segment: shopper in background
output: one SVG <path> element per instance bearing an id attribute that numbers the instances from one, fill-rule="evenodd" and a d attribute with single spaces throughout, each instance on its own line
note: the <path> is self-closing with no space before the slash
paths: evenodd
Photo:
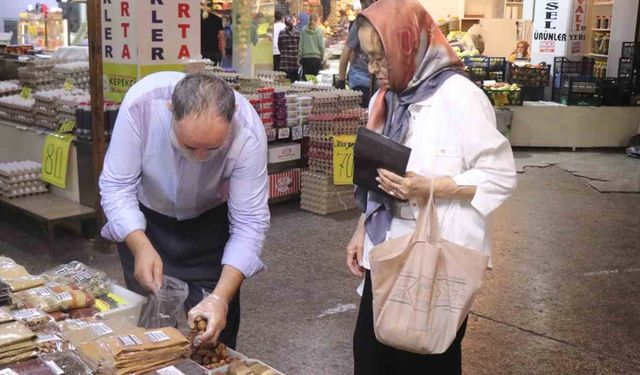
<path id="1" fill-rule="evenodd" d="M 221 66 L 224 68 L 232 68 L 233 62 L 232 64 L 233 58 L 233 33 L 232 16 L 227 16 L 223 18 L 224 28 L 225 50 L 224 55 L 222 59 Z"/>
<path id="2" fill-rule="evenodd" d="M 108 221 L 100 233 L 106 238 L 117 243 L 126 283 L 129 289 L 142 294 L 158 291 L 162 286 L 163 274 L 185 281 L 189 287 L 189 294 L 185 304 L 191 322 L 197 315 L 208 318 L 207 330 L 200 339 L 204 341 L 220 341 L 234 348 L 240 321 L 239 291 L 243 280 L 265 269 L 260 257 L 266 230 L 269 225 L 267 165 L 267 143 L 263 125 L 250 103 L 221 79 L 205 74 L 186 75 L 178 72 L 162 72 L 147 76 L 134 85 L 127 93 L 121 105 L 100 179 L 101 202 Z M 211 293 L 205 299 L 202 293 Z"/>
<path id="3" fill-rule="evenodd" d="M 299 74 L 298 51 L 299 47 L 300 35 L 297 29 L 294 25 L 294 21 L 292 17 L 286 17 L 285 22 L 286 28 L 279 34 L 278 45 L 281 55 L 281 62 L 280 67 L 282 71 L 286 72 L 288 78 L 292 83 L 299 80 Z"/>
<path id="4" fill-rule="evenodd" d="M 342 50 L 339 67 L 339 73 L 336 88 L 344 89 L 347 75 L 347 66 L 349 66 L 348 81 L 349 79 L 349 86 L 352 90 L 356 90 L 363 93 L 361 105 L 364 109 L 368 107 L 371 95 L 370 84 L 370 76 L 367 64 L 361 56 L 359 43 L 357 26 L 353 25 L 350 30 L 345 45 Z M 364 10 L 376 0 L 361 1 Z"/>
<path id="5" fill-rule="evenodd" d="M 378 179 L 380 187 L 386 194 L 357 189 L 356 200 L 363 213 L 346 251 L 348 268 L 354 275 L 366 278 L 354 338 L 355 374 L 445 374 L 450 375 L 461 374 L 461 343 L 465 333 L 466 321 L 462 324 L 452 345 L 443 354 L 418 355 L 387 346 L 377 341 L 374 330 L 369 252 L 388 238 L 397 238 L 414 232 L 420 207 L 429 197 L 433 185 L 441 237 L 446 240 L 490 255 L 487 226 L 491 213 L 505 201 L 516 186 L 516 175 L 510 143 L 497 131 L 494 109 L 484 93 L 463 75 L 462 64 L 428 13 L 417 0 L 380 0 L 362 13 L 357 20 L 360 45 L 368 61 L 369 71 L 377 77 L 382 87 L 372 99 L 367 127 L 411 148 L 412 152 L 406 175 L 400 175 L 380 169 Z"/>
<path id="6" fill-rule="evenodd" d="M 278 11 L 275 11 L 274 16 L 275 22 L 273 26 L 273 71 L 281 71 L 281 53 L 279 49 L 278 42 L 280 33 L 285 29 L 285 25 L 282 12 Z"/>
<path id="7" fill-rule="evenodd" d="M 317 14 L 311 14 L 308 25 L 302 29 L 300 33 L 299 54 L 304 76 L 309 75 L 317 76 L 321 70 L 324 59 L 325 48 L 323 32 L 318 25 L 319 18 Z"/>
<path id="8" fill-rule="evenodd" d="M 225 51 L 225 47 L 224 26 L 221 18 L 213 12 L 211 5 L 204 7 L 202 13 L 201 28 L 201 53 L 204 58 L 208 58 L 217 65 L 220 63 Z"/>
<path id="9" fill-rule="evenodd" d="M 529 43 L 525 41 L 519 41 L 516 46 L 515 50 L 512 53 L 508 58 L 508 61 L 513 63 L 517 60 L 524 59 L 530 59 L 531 57 L 529 51 Z"/>
<path id="10" fill-rule="evenodd" d="M 310 16 L 308 13 L 303 10 L 302 10 L 298 13 L 297 17 L 298 21 L 298 29 L 301 30 L 309 24 Z"/>

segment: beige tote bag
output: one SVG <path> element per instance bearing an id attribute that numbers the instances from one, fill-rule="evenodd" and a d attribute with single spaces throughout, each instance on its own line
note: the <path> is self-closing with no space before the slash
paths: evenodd
<path id="1" fill-rule="evenodd" d="M 445 352 L 453 342 L 459 329 L 470 310 L 475 296 L 480 287 L 489 257 L 480 252 L 462 247 L 440 238 L 437 213 L 432 195 L 426 205 L 422 207 L 413 234 L 389 240 L 373 248 L 370 256 L 373 297 L 373 312 L 375 333 L 378 340 L 382 343 L 395 348 L 419 354 L 437 354 Z"/>

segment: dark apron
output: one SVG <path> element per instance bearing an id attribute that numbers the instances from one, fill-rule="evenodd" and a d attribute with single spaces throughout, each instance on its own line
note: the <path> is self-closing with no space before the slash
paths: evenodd
<path id="1" fill-rule="evenodd" d="M 146 219 L 147 225 L 145 233 L 163 261 L 163 274 L 185 281 L 189 286 L 189 295 L 185 303 L 185 310 L 188 311 L 202 300 L 204 293 L 211 293 L 215 287 L 222 273 L 222 259 L 225 246 L 229 238 L 229 231 L 228 208 L 225 203 L 202 214 L 195 218 L 181 221 L 158 213 L 140 204 L 140 208 Z M 220 341 L 234 349 L 240 321 L 239 292 L 230 303 L 226 327 L 220 336 Z M 134 279 L 134 271 L 135 259 L 124 242 L 117 245 L 123 269 L 126 284 L 128 288 L 140 294 L 145 295 L 149 293 Z"/>

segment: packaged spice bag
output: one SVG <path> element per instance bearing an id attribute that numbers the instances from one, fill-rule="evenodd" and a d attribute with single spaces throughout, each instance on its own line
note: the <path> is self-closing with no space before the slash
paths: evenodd
<path id="1" fill-rule="evenodd" d="M 11 287 L 11 291 L 15 292 L 30 288 L 36 287 L 44 284 L 44 280 L 40 277 L 29 274 L 23 266 L 17 264 L 10 258 L 4 257 L 0 257 L 0 279 Z"/>
<path id="2" fill-rule="evenodd" d="M 70 350 L 69 352 L 62 352 L 50 354 L 43 354 L 39 356 L 39 359 L 43 361 L 58 374 L 88 375 L 94 374 L 91 369 L 80 356 Z"/>
<path id="3" fill-rule="evenodd" d="M 54 322 L 53 318 L 39 309 L 23 309 L 21 310 L 17 310 L 12 313 L 13 318 L 17 321 L 22 321 L 26 323 L 31 330 L 37 330 L 45 326 Z"/>
<path id="4" fill-rule="evenodd" d="M 35 358 L 27 361 L 16 364 L 13 364 L 0 371 L 0 375 L 59 375 L 43 361 L 39 359 Z M 5 371 L 4 373 L 1 371 Z"/>
<path id="5" fill-rule="evenodd" d="M 35 335 L 31 329 L 23 322 L 13 322 L 9 323 L 0 325 L 0 351 L 4 347 L 14 344 L 33 339 Z"/>
<path id="6" fill-rule="evenodd" d="M 79 290 L 78 286 L 64 282 L 46 282 L 45 284 L 39 287 L 29 289 L 18 292 L 12 294 L 12 307 L 15 309 L 22 309 L 37 305 L 41 297 L 50 296 L 56 294 L 74 290 Z"/>
<path id="7" fill-rule="evenodd" d="M 63 292 L 46 295 L 31 295 L 24 302 L 22 307 L 34 309 L 39 309 L 45 312 L 64 311 L 73 309 L 89 307 L 93 305 L 95 301 L 94 297 L 88 292 L 84 290 L 71 290 Z"/>
<path id="8" fill-rule="evenodd" d="M 201 366 L 197 363 L 192 360 L 186 359 L 158 369 L 145 375 L 209 375 L 209 370 Z"/>
<path id="9" fill-rule="evenodd" d="M 109 293 L 111 281 L 109 277 L 103 272 L 95 269 L 77 261 L 73 261 L 69 263 L 60 265 L 39 275 L 48 281 L 52 281 L 65 282 L 77 285 L 83 289 L 89 292 L 94 296 L 101 296 Z"/>

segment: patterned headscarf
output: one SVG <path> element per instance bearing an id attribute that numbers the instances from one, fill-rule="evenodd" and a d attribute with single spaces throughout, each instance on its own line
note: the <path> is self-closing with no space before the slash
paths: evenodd
<path id="1" fill-rule="evenodd" d="M 383 127 L 383 134 L 395 141 L 402 143 L 408 130 L 409 115 L 408 110 L 409 105 L 423 101 L 435 93 L 439 86 L 450 76 L 463 73 L 463 65 L 430 15 L 417 0 L 379 0 L 361 13 L 360 17 L 364 17 L 371 23 L 381 40 L 388 65 L 389 87 L 379 91 L 370 113 L 367 128 L 377 130 Z M 360 207 L 366 214 L 366 230 L 375 245 L 383 241 L 392 219 L 390 198 L 384 195 L 358 188 L 356 192 L 356 199 Z"/>

